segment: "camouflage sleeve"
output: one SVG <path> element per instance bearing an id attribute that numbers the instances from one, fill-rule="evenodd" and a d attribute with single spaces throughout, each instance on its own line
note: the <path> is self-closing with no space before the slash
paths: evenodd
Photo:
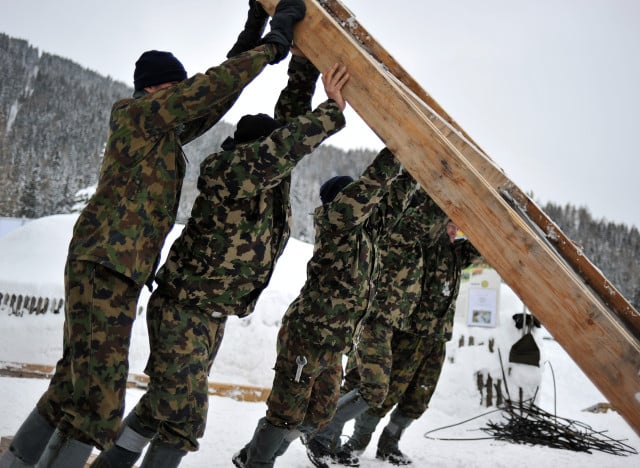
<path id="1" fill-rule="evenodd" d="M 292 55 L 289 63 L 288 72 L 288 80 L 287 85 L 281 92 L 275 107 L 274 116 L 276 120 L 283 122 L 287 122 L 299 115 L 305 114 L 311 110 L 312 100 L 315 90 L 319 72 L 315 66 L 307 59 L 303 57 Z"/>
<path id="2" fill-rule="evenodd" d="M 414 178 L 406 171 L 402 171 L 399 176 L 394 179 L 389 188 L 383 200 L 387 207 L 382 218 L 382 232 L 389 231 L 393 228 L 403 215 L 413 194 L 415 193 L 418 186 Z"/>
<path id="3" fill-rule="evenodd" d="M 298 161 L 318 147 L 324 140 L 344 127 L 345 123 L 344 115 L 335 102 L 330 99 L 321 104 L 312 112 L 299 116 L 284 126 L 271 133 L 268 137 L 250 144 L 238 145 L 235 150 L 223 153 L 222 157 L 216 154 L 208 157 L 202 162 L 199 184 L 200 190 L 212 190 L 219 180 L 223 180 L 226 186 L 235 190 L 234 197 L 253 197 L 259 192 L 277 185 L 282 179 L 290 174 Z"/>
<path id="4" fill-rule="evenodd" d="M 448 220 L 448 216 L 426 192 L 422 188 L 415 193 L 420 197 L 418 205 L 416 216 L 418 216 L 421 225 L 421 229 L 425 236 L 429 239 L 429 243 L 435 242 L 440 236 L 442 231 L 446 229 L 446 224 Z"/>
<path id="5" fill-rule="evenodd" d="M 384 196 L 391 182 L 400 174 L 401 166 L 391 151 L 384 148 L 356 181 L 346 186 L 327 207 L 327 220 L 334 228 L 342 230 L 362 224 L 369 218 Z"/>
<path id="6" fill-rule="evenodd" d="M 483 258 L 479 251 L 475 247 L 470 241 L 465 240 L 456 245 L 457 252 L 456 252 L 460 259 L 461 269 L 467 268 L 473 263 L 482 259 Z"/>
<path id="7" fill-rule="evenodd" d="M 275 52 L 274 46 L 267 44 L 243 53 L 209 69 L 204 73 L 199 73 L 169 88 L 138 98 L 121 109 L 131 114 L 131 120 L 135 125 L 133 131 L 140 140 L 157 138 L 174 129 L 179 131 L 181 144 L 185 144 L 202 134 L 217 122 L 233 104 L 241 92 L 269 63 L 273 59 Z"/>

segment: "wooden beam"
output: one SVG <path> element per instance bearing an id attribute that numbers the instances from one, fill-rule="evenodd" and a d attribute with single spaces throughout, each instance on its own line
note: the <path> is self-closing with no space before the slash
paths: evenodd
<path id="1" fill-rule="evenodd" d="M 381 63 L 375 60 L 314 0 L 306 0 L 307 15 L 296 27 L 294 42 L 321 71 L 338 62 L 346 64 L 352 77 L 344 90 L 345 97 L 352 107 L 390 149 L 436 202 L 462 229 L 471 241 L 564 348 L 631 426 L 640 435 L 640 343 L 621 320 L 539 234 L 497 188 L 497 182 L 485 179 L 481 169 L 471 163 L 456 144 L 448 139 L 397 79 L 391 78 Z M 268 12 L 273 12 L 278 0 L 260 0 Z"/>
<path id="2" fill-rule="evenodd" d="M 548 217 L 544 211 L 507 177 L 499 167 L 475 145 L 470 143 L 465 137 L 441 118 L 433 109 L 418 99 L 411 91 L 407 90 L 408 95 L 412 96 L 414 102 L 423 112 L 425 118 L 429 119 L 449 142 L 458 150 L 489 184 L 514 206 L 529 221 L 538 229 L 538 233 L 541 238 L 550 243 L 557 252 L 563 259 L 610 308 L 625 324 L 627 328 L 636 338 L 640 340 L 640 314 L 590 260 L 583 252 L 581 247 L 566 236 L 559 226 Z"/>
<path id="3" fill-rule="evenodd" d="M 208 384 L 208 394 L 214 396 L 226 397 L 234 399 L 238 401 L 261 402 L 266 400 L 270 392 L 270 388 L 250 386 L 246 385 L 236 384 L 219 383 L 210 381 Z M 54 367 L 50 365 L 0 361 L 0 376 L 23 378 L 50 379 L 54 373 Z M 147 375 L 130 373 L 127 380 L 127 388 L 147 389 L 149 378 Z"/>
<path id="4" fill-rule="evenodd" d="M 515 202 L 539 229 L 543 235 L 572 267 L 577 272 L 584 278 L 587 283 L 622 319 L 636 337 L 640 339 L 640 314 L 590 260 L 584 254 L 581 248 L 568 238 L 560 228 L 524 192 L 505 176 L 502 171 L 479 146 L 430 94 L 426 92 L 374 37 L 370 32 L 365 29 L 342 3 L 336 0 L 323 0 L 322 5 L 351 36 L 376 60 L 383 64 L 391 78 L 397 80 L 404 89 L 406 93 L 414 98 L 414 102 L 424 111 L 425 117 L 432 121 L 445 138 L 458 149 L 492 186 Z"/>

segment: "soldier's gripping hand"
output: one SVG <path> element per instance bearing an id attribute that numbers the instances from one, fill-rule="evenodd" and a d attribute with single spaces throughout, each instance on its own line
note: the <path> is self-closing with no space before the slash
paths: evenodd
<path id="1" fill-rule="evenodd" d="M 346 106 L 346 102 L 341 92 L 343 87 L 348 81 L 350 76 L 347 70 L 346 66 L 336 63 L 327 71 L 322 76 L 322 80 L 327 97 L 334 100 L 343 111 Z"/>
<path id="2" fill-rule="evenodd" d="M 227 54 L 227 58 L 230 58 L 255 47 L 259 42 L 266 27 L 268 15 L 260 3 L 255 0 L 249 0 L 249 9 L 243 31 L 239 35 L 236 42 Z"/>
<path id="3" fill-rule="evenodd" d="M 260 43 L 270 43 L 275 45 L 277 49 L 277 57 L 270 63 L 274 64 L 279 62 L 287 56 L 293 40 L 293 28 L 304 16 L 306 12 L 306 8 L 304 0 L 280 0 L 276 7 L 275 11 L 270 23 L 270 32 L 266 34 Z"/>

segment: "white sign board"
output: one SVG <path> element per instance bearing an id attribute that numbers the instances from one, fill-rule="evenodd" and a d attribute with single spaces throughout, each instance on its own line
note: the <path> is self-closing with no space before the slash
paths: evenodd
<path id="1" fill-rule="evenodd" d="M 471 279 L 468 291 L 468 307 L 467 326 L 492 327 L 496 327 L 497 323 L 498 303 L 500 281 L 499 277 L 493 278 L 485 273 L 494 272 L 491 270 L 485 270 L 478 277 Z"/>
<path id="2" fill-rule="evenodd" d="M 469 290 L 469 300 L 468 325 L 473 326 L 492 327 L 496 327 L 497 303 L 497 291 L 494 289 L 487 289 L 473 288 Z"/>

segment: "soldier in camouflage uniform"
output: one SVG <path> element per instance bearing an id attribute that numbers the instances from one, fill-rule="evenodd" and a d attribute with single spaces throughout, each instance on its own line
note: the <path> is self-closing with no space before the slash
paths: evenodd
<path id="1" fill-rule="evenodd" d="M 366 448 L 379 421 L 397 404 L 396 409 L 392 412 L 390 421 L 383 431 L 378 442 L 376 458 L 398 465 L 410 464 L 411 460 L 399 450 L 398 443 L 402 433 L 406 427 L 425 412 L 438 380 L 445 359 L 445 344 L 451 338 L 456 299 L 459 291 L 461 272 L 480 255 L 466 239 L 456 239 L 457 227 L 423 192 L 422 197 L 427 201 L 425 208 L 431 206 L 436 217 L 432 225 L 423 225 L 422 235 L 418 237 L 423 260 L 419 299 L 401 323 L 393 323 L 391 343 L 392 359 L 389 376 L 390 384 L 387 395 L 382 405 L 369 409 L 357 416 L 353 434 L 343 448 L 358 455 Z M 358 349 L 349 361 L 343 392 L 365 385 L 363 367 L 359 363 L 358 353 L 373 354 L 378 351 L 374 343 L 367 349 Z M 406 258 L 408 264 L 414 264 L 416 259 Z M 382 309 L 385 305 L 381 299 L 379 305 Z"/>
<path id="2" fill-rule="evenodd" d="M 288 68 L 289 79 L 276 104 L 275 119 L 263 114 L 244 116 L 239 122 L 235 134 L 224 142 L 222 151 L 208 156 L 201 164 L 198 185 L 200 192 L 193 206 L 190 219 L 179 237 L 172 245 L 166 261 L 156 276 L 157 286 L 146 309 L 150 343 L 150 357 L 145 371 L 150 377 L 149 388 L 128 416 L 115 446 L 98 457 L 112 467 L 132 466 L 150 438 L 154 437 L 142 466 L 156 466 L 160 452 L 166 466 L 167 453 L 172 452 L 178 462 L 186 452 L 198 450 L 198 440 L 204 433 L 208 408 L 208 374 L 223 337 L 226 320 L 229 315 L 244 317 L 253 312 L 258 297 L 268 284 L 276 262 L 289 238 L 291 210 L 289 199 L 292 171 L 297 162 L 345 125 L 343 110 L 346 104 L 340 92 L 348 77 L 345 67 L 334 66 L 322 76 L 328 99 L 311 112 L 311 103 L 319 73 L 313 64 L 301 56 L 293 55 Z"/>
<path id="3" fill-rule="evenodd" d="M 69 468 L 82 467 L 94 446 L 103 449 L 112 445 L 122 418 L 128 367 L 128 349 L 138 296 L 144 284 L 151 284 L 161 247 L 174 222 L 186 163 L 182 146 L 212 127 L 233 104 L 242 90 L 270 63 L 276 63 L 288 54 L 295 23 L 304 16 L 305 6 L 302 0 L 282 0 L 276 9 L 270 31 L 258 45 L 246 40 L 234 51 L 238 53 L 222 64 L 188 78 L 182 64 L 169 52 L 147 51 L 137 61 L 134 76 L 135 91 L 133 99 L 123 99 L 113 105 L 109 123 L 110 129 L 96 192 L 76 222 L 65 268 L 65 320 L 63 340 L 63 357 L 58 363 L 49 387 L 15 435 L 9 450 L 0 459 L 0 467 L 44 465 Z"/>
<path id="4" fill-rule="evenodd" d="M 380 260 L 379 274 L 376 279 L 376 293 L 369 305 L 369 311 L 363 321 L 356 347 L 350 354 L 348 370 L 354 368 L 347 376 L 355 374 L 361 377 L 356 384 L 350 387 L 348 392 L 344 389 L 331 423 L 317 433 L 307 445 L 309 457 L 318 466 L 323 466 L 322 457 L 349 466 L 357 466 L 359 460 L 347 449 L 341 449 L 340 438 L 345 423 L 359 414 L 382 403 L 387 394 L 392 363 L 391 339 L 394 327 L 400 327 L 405 323 L 417 304 L 421 294 L 424 262 L 421 241 L 426 227 L 436 225 L 439 229 L 443 224 L 445 215 L 421 189 L 414 192 L 408 205 L 396 204 L 399 211 L 386 214 L 395 221 L 388 224 L 391 228 L 378 238 L 375 246 Z M 417 184 L 410 175 L 406 174 L 407 180 Z"/>
<path id="5" fill-rule="evenodd" d="M 342 355 L 351 348 L 354 334 L 367 309 L 368 303 L 374 292 L 372 281 L 376 270 L 377 259 L 373 246 L 378 235 L 385 230 L 387 208 L 396 193 L 406 193 L 406 185 L 416 188 L 414 183 L 406 183 L 406 177 L 400 177 L 401 167 L 389 150 L 383 149 L 359 179 L 351 183 L 349 177 L 336 177 L 323 184 L 321 191 L 322 205 L 315 210 L 314 219 L 316 236 L 314 253 L 307 266 L 307 279 L 300 293 L 285 313 L 278 337 L 278 352 L 272 389 L 267 401 L 267 415 L 259 421 L 252 439 L 232 460 L 239 467 L 273 466 L 275 460 L 301 432 L 310 433 L 329 422 L 336 407 L 342 375 Z M 406 203 L 406 194 L 400 203 Z"/>

